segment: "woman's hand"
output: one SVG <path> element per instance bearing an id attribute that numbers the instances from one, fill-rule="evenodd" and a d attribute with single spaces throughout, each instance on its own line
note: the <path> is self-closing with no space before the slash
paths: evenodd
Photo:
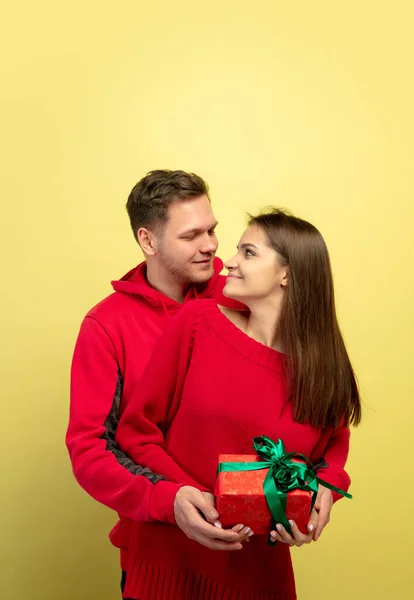
<path id="1" fill-rule="evenodd" d="M 289 519 L 289 523 L 291 527 L 292 535 L 289 534 L 281 524 L 276 524 L 276 530 L 271 531 L 270 536 L 272 542 L 278 541 L 292 546 L 296 546 L 300 547 L 304 544 L 309 544 L 313 539 L 313 532 L 317 518 L 317 513 L 315 509 L 312 509 L 311 518 L 308 525 L 309 534 L 303 534 L 298 528 L 295 522 Z"/>
<path id="2" fill-rule="evenodd" d="M 318 515 L 316 526 L 313 535 L 313 540 L 316 541 L 320 536 L 325 526 L 329 523 L 330 519 L 330 514 L 333 503 L 333 499 L 331 490 L 321 485 L 319 485 L 317 498 L 314 505 L 314 509 Z"/>
<path id="3" fill-rule="evenodd" d="M 174 514 L 176 523 L 189 539 L 196 541 L 202 545 L 214 550 L 231 551 L 237 551 L 243 549 L 242 540 L 239 532 L 232 530 L 225 530 L 217 520 L 218 514 L 214 506 L 214 497 L 212 503 L 212 498 L 211 494 L 207 495 L 196 488 L 189 486 L 183 486 L 177 492 L 174 503 Z"/>
<path id="4" fill-rule="evenodd" d="M 276 524 L 276 529 L 271 532 L 271 540 L 289 544 L 291 546 L 301 546 L 317 540 L 320 536 L 324 528 L 330 520 L 330 513 L 333 503 L 332 492 L 323 486 L 319 485 L 317 498 L 314 505 L 308 525 L 308 534 L 304 534 L 300 532 L 297 526 L 293 521 L 288 521 L 291 527 L 292 535 L 287 532 L 281 524 Z"/>
<path id="5" fill-rule="evenodd" d="M 228 530 L 239 534 L 240 541 L 242 542 L 249 541 L 250 537 L 254 535 L 254 532 L 248 527 L 243 524 L 237 524 Z M 204 498 L 209 505 L 215 510 L 215 499 L 213 495 L 209 492 L 202 492 Z M 206 517 L 208 521 L 220 529 L 222 526 L 219 520 L 217 520 L 217 517 L 213 519 Z M 216 511 L 211 514 L 219 515 Z"/>

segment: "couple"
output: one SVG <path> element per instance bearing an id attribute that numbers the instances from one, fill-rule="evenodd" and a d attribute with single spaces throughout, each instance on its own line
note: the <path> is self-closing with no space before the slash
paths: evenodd
<path id="1" fill-rule="evenodd" d="M 254 536 L 245 522 L 228 531 L 220 528 L 212 497 L 218 453 L 251 453 L 252 437 L 261 435 L 284 440 L 286 450 L 304 453 L 314 462 L 325 461 L 320 474 L 327 482 L 346 490 L 350 481 L 344 469 L 349 443 L 349 423 L 359 423 L 361 408 L 356 383 L 336 320 L 329 257 L 322 237 L 311 224 L 274 209 L 251 219 L 239 243 L 236 255 L 226 263 L 229 278 L 220 277 L 221 264 L 214 256 L 217 246 L 214 218 L 205 182 L 199 177 L 179 171 L 153 171 L 132 190 L 127 206 L 134 234 L 147 260 L 114 285 L 115 292 L 89 312 L 81 327 L 73 359 L 70 420 L 67 439 L 75 476 L 90 495 L 117 511 L 121 517 L 110 538 L 121 551 L 121 565 L 124 572 L 124 598 L 143 600 L 296 599 L 289 547 L 317 540 L 328 519 L 336 494 L 321 487 L 305 536 L 292 523 L 290 536 L 279 523 L 271 538 L 280 542 L 271 549 L 263 536 Z"/>

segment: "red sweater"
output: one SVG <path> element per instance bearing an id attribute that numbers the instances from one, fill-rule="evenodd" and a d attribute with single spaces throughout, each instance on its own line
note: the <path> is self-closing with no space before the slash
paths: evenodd
<path id="1" fill-rule="evenodd" d="M 135 393 L 131 398 L 117 430 L 117 441 L 134 460 L 164 475 L 172 482 L 193 485 L 201 489 L 214 490 L 218 453 L 251 453 L 253 437 L 264 434 L 274 439 L 283 438 L 287 452 L 296 451 L 308 456 L 315 462 L 324 455 L 327 466 L 321 475 L 329 482 L 346 490 L 350 479 L 343 469 L 348 454 L 349 428 L 320 430 L 293 421 L 291 406 L 286 400 L 283 372 L 284 360 L 283 355 L 259 343 L 245 334 L 224 316 L 214 301 L 205 300 L 185 306 L 171 323 L 156 349 Z M 293 573 L 288 545 L 280 544 L 273 548 L 267 545 L 265 536 L 256 536 L 239 552 L 215 552 L 189 540 L 177 526 L 169 525 L 174 519 L 164 517 L 165 523 L 134 523 L 130 538 L 125 597 L 143 600 L 226 600 L 241 599 L 292 600 L 296 597 Z M 162 500 L 160 495 L 154 496 L 154 505 Z M 152 514 L 162 514 L 158 509 Z"/>
<path id="2" fill-rule="evenodd" d="M 140 389 L 139 380 L 166 325 L 183 306 L 152 288 L 146 280 L 146 264 L 142 264 L 132 270 L 119 281 L 112 282 L 115 291 L 91 310 L 83 321 L 76 344 L 72 363 L 70 417 L 66 439 L 75 477 L 83 488 L 95 499 L 118 512 L 122 518 L 111 534 L 112 543 L 121 549 L 121 565 L 125 568 L 128 537 L 131 520 L 171 518 L 172 503 L 179 485 L 161 481 L 162 477 L 134 463 L 115 443 L 115 435 L 119 420 L 133 391 L 138 394 Z M 215 259 L 215 273 L 212 279 L 205 284 L 190 288 L 183 303 L 199 298 L 219 298 L 220 302 L 225 301 L 221 293 L 226 278 L 219 275 L 222 268 L 221 260 Z"/>

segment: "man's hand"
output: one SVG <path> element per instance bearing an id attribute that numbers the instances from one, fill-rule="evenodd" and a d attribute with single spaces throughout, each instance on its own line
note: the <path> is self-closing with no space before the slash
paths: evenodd
<path id="1" fill-rule="evenodd" d="M 246 536 L 242 536 L 235 530 L 238 526 L 230 530 L 223 529 L 218 521 L 218 513 L 214 506 L 214 499 L 212 495 L 200 491 L 196 488 L 189 486 L 184 486 L 179 489 L 175 498 L 174 507 L 174 515 L 177 524 L 187 537 L 211 549 L 216 550 L 234 551 L 242 549 L 242 539 Z M 206 520 L 200 515 L 200 511 L 203 514 Z"/>

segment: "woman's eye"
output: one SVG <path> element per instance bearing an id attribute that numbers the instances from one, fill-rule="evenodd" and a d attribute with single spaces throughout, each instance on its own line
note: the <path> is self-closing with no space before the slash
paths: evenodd
<path id="1" fill-rule="evenodd" d="M 246 249 L 246 256 L 255 256 L 254 252 L 249 249 Z"/>

